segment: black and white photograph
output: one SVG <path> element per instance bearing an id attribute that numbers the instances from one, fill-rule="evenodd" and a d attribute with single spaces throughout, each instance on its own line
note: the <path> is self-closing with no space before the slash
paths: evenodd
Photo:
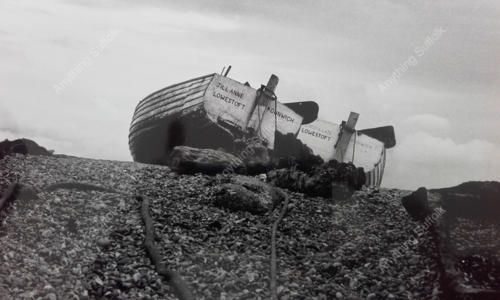
<path id="1" fill-rule="evenodd" d="M 296 300 L 365 299 L 500 300 L 500 2 L 492 0 L 293 0 L 0 0 L 0 300 L 178 299 L 183 300 Z"/>

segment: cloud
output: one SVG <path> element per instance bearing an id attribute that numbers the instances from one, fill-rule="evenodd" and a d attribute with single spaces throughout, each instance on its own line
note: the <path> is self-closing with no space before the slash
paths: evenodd
<path id="1" fill-rule="evenodd" d="M 6 107 L 2 106 L 0 106 L 0 130 L 6 130 L 14 133 L 18 133 L 20 132 L 19 128 L 18 123 L 13 115 Z"/>
<path id="2" fill-rule="evenodd" d="M 61 132 L 60 128 L 55 127 L 51 124 L 46 122 L 39 123 L 30 122 L 29 118 L 23 120 L 24 114 L 15 114 L 5 107 L 0 106 L 0 140 L 7 139 L 14 140 L 22 137 L 32 139 L 44 147 L 51 149 L 56 149 L 56 153 L 75 153 L 78 149 L 79 145 L 75 143 L 68 137 L 64 139 L 61 138 Z M 71 145 L 77 146 L 72 148 Z"/>
<path id="3" fill-rule="evenodd" d="M 198 76 L 219 71 L 230 63 L 233 67 L 229 77 L 243 82 L 248 81 L 255 87 L 265 83 L 272 73 L 281 77 L 277 92 L 280 101 L 316 100 L 319 104 L 322 118 L 338 123 L 352 111 L 361 113 L 357 128 L 367 128 L 391 124 L 395 126 L 398 143 L 389 153 L 384 185 L 408 187 L 457 183 L 462 179 L 496 177 L 491 168 L 497 167 L 500 138 L 498 134 L 500 107 L 498 103 L 500 76 L 497 62 L 500 51 L 498 2 L 486 2 L 473 12 L 473 4 L 465 0 L 379 1 L 284 1 L 246 0 L 238 1 L 112 0 L 108 1 L 56 0 L 43 2 L 6 0 L 0 2 L 0 18 L 2 22 L 0 56 L 0 98 L 8 113 L 1 107 L 0 128 L 18 136 L 31 137 L 57 152 L 95 158 L 130 159 L 127 142 L 128 128 L 135 105 L 146 95 L 165 86 Z M 123 32 L 62 95 L 55 95 L 52 87 L 97 44 L 103 33 L 115 28 Z M 448 31 L 388 92 L 381 93 L 377 85 L 389 76 L 396 66 L 409 57 L 434 29 L 442 27 Z"/>
<path id="4" fill-rule="evenodd" d="M 436 135 L 440 135 L 448 133 L 450 129 L 450 122 L 446 118 L 432 114 L 419 114 L 417 115 L 413 115 L 409 117 L 401 122 L 401 128 L 397 128 L 402 132 L 415 132 L 422 131 L 430 133 Z"/>
<path id="5" fill-rule="evenodd" d="M 429 188 L 449 186 L 472 180 L 500 180 L 500 145 L 484 140 L 475 139 L 462 143 L 457 143 L 449 137 L 438 137 L 426 132 L 419 131 L 406 136 L 401 140 L 398 146 L 389 152 L 388 161 L 389 167 L 383 183 L 387 186 L 415 189 L 421 186 L 425 186 Z"/>
<path id="6" fill-rule="evenodd" d="M 163 1 L 150 1 L 144 2 L 116 0 L 107 1 L 79 0 L 73 0 L 69 2 L 61 2 L 61 4 L 76 7 L 75 11 L 87 10 L 87 13 L 92 13 L 98 10 L 111 10 L 113 14 L 122 15 L 133 12 L 136 20 L 147 19 L 156 24 L 156 31 L 161 30 L 164 26 L 197 31 L 219 31 L 221 32 L 232 31 L 241 27 L 236 16 L 221 15 L 218 10 L 189 10 L 181 9 L 173 5 L 168 5 Z M 137 25 L 137 23 L 132 24 Z"/>
<path id="7" fill-rule="evenodd" d="M 67 106 L 60 105 L 57 110 L 45 111 L 42 118 L 37 117 L 36 109 L 28 111 L 20 109 L 10 109 L 0 105 L 0 140 L 6 139 L 28 138 L 49 149 L 53 149 L 57 153 L 100 159 L 131 160 L 127 145 L 129 117 L 130 112 L 112 101 L 102 97 L 96 97 L 80 102 L 71 103 Z"/>
<path id="8" fill-rule="evenodd" d="M 72 45 L 70 38 L 66 37 L 62 38 L 53 38 L 48 40 L 49 43 L 51 43 L 56 46 L 63 47 L 71 47 Z"/>
<path id="9" fill-rule="evenodd" d="M 485 164 L 490 163 L 493 157 L 499 157 L 500 153 L 497 148 L 493 143 L 483 140 L 471 140 L 465 143 L 457 144 L 450 138 L 443 138 L 434 136 L 426 132 L 416 132 L 405 137 L 399 146 L 398 152 L 396 156 L 401 158 L 410 163 L 424 163 L 429 165 L 442 164 L 448 165 L 454 163 L 466 162 L 481 164 Z"/>

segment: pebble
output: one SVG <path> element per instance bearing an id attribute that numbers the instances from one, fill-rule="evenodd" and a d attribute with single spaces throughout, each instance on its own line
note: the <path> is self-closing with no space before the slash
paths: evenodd
<path id="1" fill-rule="evenodd" d="M 174 235 L 171 237 L 171 241 L 176 242 L 174 243 L 178 243 L 181 239 L 182 238 L 178 235 Z"/>
<path id="2" fill-rule="evenodd" d="M 111 241 L 107 238 L 102 238 L 97 241 L 98 246 L 103 247 L 101 248 L 106 248 L 110 246 L 111 245 Z"/>
<path id="3" fill-rule="evenodd" d="M 101 286 L 105 285 L 104 284 L 100 277 L 97 276 L 95 279 L 95 282 Z"/>
<path id="4" fill-rule="evenodd" d="M 81 273 L 81 269 L 79 267 L 75 267 L 71 269 L 71 272 L 75 275 L 80 275 Z"/>
<path id="5" fill-rule="evenodd" d="M 376 298 L 376 294 L 374 293 L 370 293 L 369 295 L 368 293 L 367 300 L 374 299 Z"/>
<path id="6" fill-rule="evenodd" d="M 48 300 L 57 300 L 57 296 L 53 293 L 48 293 L 50 294 L 47 294 L 44 298 Z"/>
<path id="7" fill-rule="evenodd" d="M 43 249 L 40 249 L 39 253 L 40 255 L 45 257 L 46 256 L 50 255 L 50 250 L 46 248 L 41 248 Z"/>
<path id="8" fill-rule="evenodd" d="M 312 268 L 307 271 L 309 272 L 306 272 L 306 275 L 312 275 L 316 273 L 316 269 L 314 268 Z"/>
<path id="9" fill-rule="evenodd" d="M 55 289 L 49 284 L 45 286 L 44 285 L 44 290 L 50 290 L 51 291 Z"/>
<path id="10" fill-rule="evenodd" d="M 135 282 L 139 282 L 141 278 L 142 277 L 140 273 L 135 273 L 133 276 L 133 281 Z"/>
<path id="11" fill-rule="evenodd" d="M 117 262 L 118 265 L 127 265 L 131 263 L 132 261 L 133 260 L 127 257 L 123 257 L 125 258 L 122 258 L 119 260 Z"/>
<path id="12" fill-rule="evenodd" d="M 39 268 L 39 271 L 43 274 L 48 274 L 50 272 L 49 268 L 45 265 L 41 265 Z"/>
<path id="13" fill-rule="evenodd" d="M 415 265 L 419 263 L 420 259 L 420 256 L 414 255 L 410 258 L 409 262 L 411 265 Z"/>
<path id="14" fill-rule="evenodd" d="M 80 299 L 85 300 L 89 299 L 88 291 L 87 290 L 83 290 L 82 294 L 81 295 Z"/>
<path id="15" fill-rule="evenodd" d="M 343 298 L 343 294 L 340 292 L 336 292 L 336 294 L 335 294 L 337 299 L 342 299 Z"/>
<path id="16" fill-rule="evenodd" d="M 24 288 L 26 283 L 24 279 L 22 278 L 14 278 L 12 281 L 14 286 L 20 289 L 23 289 Z"/>

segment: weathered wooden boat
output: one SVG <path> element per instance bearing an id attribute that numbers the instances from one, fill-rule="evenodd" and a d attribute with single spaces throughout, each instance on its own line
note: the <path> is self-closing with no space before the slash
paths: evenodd
<path id="1" fill-rule="evenodd" d="M 273 75 L 266 86 L 262 85 L 258 90 L 247 83 L 243 84 L 224 75 L 214 73 L 169 86 L 149 95 L 139 102 L 134 113 L 129 132 L 129 146 L 134 161 L 145 163 L 167 164 L 169 152 L 177 145 L 185 145 L 201 148 L 216 148 L 232 149 L 235 137 L 246 135 L 258 136 L 270 149 L 274 149 L 275 131 L 284 134 L 292 134 L 325 160 L 335 159 L 344 162 L 352 162 L 359 167 L 363 167 L 367 174 L 367 185 L 380 185 L 385 167 L 386 149 L 395 146 L 394 131 L 392 126 L 356 131 L 355 126 L 359 114 L 351 113 L 347 122 L 338 125 L 324 120 L 317 119 L 318 105 L 314 102 L 280 103 L 274 93 L 278 81 L 277 77 Z"/>

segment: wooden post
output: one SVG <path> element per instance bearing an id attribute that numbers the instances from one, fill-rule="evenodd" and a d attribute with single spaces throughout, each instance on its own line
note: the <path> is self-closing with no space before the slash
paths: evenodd
<path id="1" fill-rule="evenodd" d="M 354 112 L 350 112 L 350 114 L 348 120 L 346 124 L 346 128 L 349 129 L 354 130 L 355 128 L 355 126 L 359 117 L 359 114 Z"/>
<path id="2" fill-rule="evenodd" d="M 259 88 L 260 93 L 258 97 L 257 103 L 262 104 L 266 104 L 273 100 L 275 100 L 275 95 L 274 93 L 276 89 L 279 79 L 276 75 L 272 74 L 268 81 L 267 85 L 266 86 L 262 85 L 260 89 Z"/>
<path id="3" fill-rule="evenodd" d="M 276 75 L 272 74 L 267 83 L 266 88 L 268 91 L 272 91 L 274 93 L 276 89 L 277 85 L 279 81 L 279 79 Z"/>
<path id="4" fill-rule="evenodd" d="M 259 107 L 259 105 L 263 105 L 266 107 L 272 100 L 276 101 L 276 97 L 274 93 L 276 89 L 279 79 L 276 75 L 272 74 L 270 77 L 266 86 L 262 85 L 258 93 L 258 97 L 256 103 L 256 107 Z M 258 111 L 259 125 L 258 123 L 257 134 L 261 139 L 261 125 L 265 112 L 265 108 L 262 112 Z"/>
<path id="5" fill-rule="evenodd" d="M 233 66 L 229 65 L 226 71 L 223 76 L 226 77 L 227 77 L 228 74 L 232 67 Z"/>
<path id="6" fill-rule="evenodd" d="M 352 136 L 355 132 L 355 126 L 359 117 L 359 114 L 351 111 L 348 120 L 341 129 L 340 136 L 335 147 L 334 159 L 339 162 L 343 162 L 344 156 Z"/>

